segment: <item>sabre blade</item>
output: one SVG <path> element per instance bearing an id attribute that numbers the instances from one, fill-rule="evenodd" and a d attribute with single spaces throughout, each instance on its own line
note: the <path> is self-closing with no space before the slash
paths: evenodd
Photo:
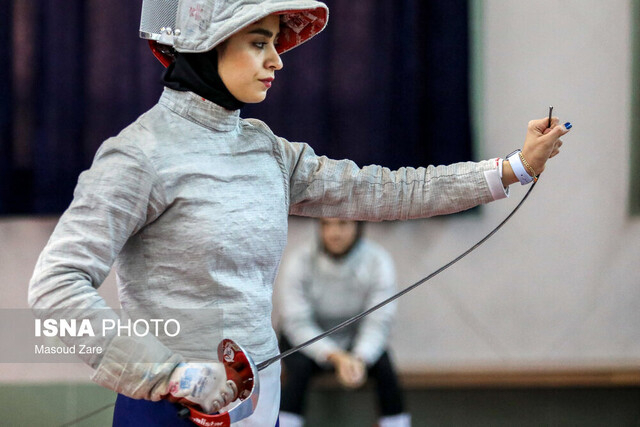
<path id="1" fill-rule="evenodd" d="M 501 222 L 489 233 L 474 245 L 470 248 L 448 263 L 444 265 L 429 275 L 378 304 L 367 310 L 343 322 L 315 337 L 278 355 L 257 364 L 257 370 L 260 371 L 274 363 L 294 353 L 359 320 L 416 288 L 442 272 L 459 261 L 480 246 L 496 233 L 518 210 L 529 196 L 536 184 L 535 181 L 522 199 L 505 219 Z"/>

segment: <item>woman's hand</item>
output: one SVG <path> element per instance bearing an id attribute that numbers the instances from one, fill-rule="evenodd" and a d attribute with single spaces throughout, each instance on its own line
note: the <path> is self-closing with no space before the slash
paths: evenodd
<path id="1" fill-rule="evenodd" d="M 237 372 L 220 362 L 212 362 L 206 363 L 193 362 L 177 364 L 168 381 L 166 393 L 164 398 L 188 406 L 200 407 L 206 413 L 215 413 L 235 400 L 238 395 L 239 384 Z"/>
<path id="2" fill-rule="evenodd" d="M 350 388 L 357 388 L 361 386 L 365 383 L 367 376 L 367 371 L 365 363 L 360 359 L 346 352 L 334 352 L 329 355 L 327 359 L 334 365 L 338 381 L 344 386 Z"/>
<path id="3" fill-rule="evenodd" d="M 564 125 L 560 125 L 558 117 L 553 117 L 551 121 L 551 126 L 548 128 L 548 118 L 533 120 L 528 123 L 527 133 L 522 151 L 522 155 L 532 169 L 535 171 L 536 175 L 540 175 L 545 169 L 547 160 L 557 155 L 563 143 L 560 138 L 570 131 Z M 503 184 L 508 185 L 518 181 L 508 161 L 505 161 L 503 165 Z"/>
<path id="4" fill-rule="evenodd" d="M 538 175 L 545 169 L 546 163 L 548 159 L 557 155 L 562 144 L 561 137 L 570 131 L 563 125 L 559 125 L 559 118 L 553 117 L 551 123 L 551 127 L 547 127 L 548 123 L 548 118 L 530 121 L 528 125 L 524 146 L 522 150 L 522 154 Z"/>

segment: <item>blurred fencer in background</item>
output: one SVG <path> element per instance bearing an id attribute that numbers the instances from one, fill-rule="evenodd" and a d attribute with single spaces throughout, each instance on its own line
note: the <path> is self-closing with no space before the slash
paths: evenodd
<path id="1" fill-rule="evenodd" d="M 280 346 L 281 352 L 305 342 L 390 297 L 396 292 L 396 274 L 393 259 L 384 248 L 363 236 L 364 223 L 333 218 L 321 218 L 318 223 L 318 238 L 311 241 L 291 256 L 281 274 L 281 287 L 278 318 L 281 326 Z M 312 377 L 325 371 L 333 370 L 339 383 L 348 388 L 359 388 L 370 377 L 375 379 L 380 427 L 409 427 L 411 417 L 406 413 L 401 389 L 389 352 L 389 335 L 398 305 L 391 303 L 361 320 L 283 359 L 283 376 L 280 421 L 282 427 L 297 427 L 303 425 L 306 396 Z"/>

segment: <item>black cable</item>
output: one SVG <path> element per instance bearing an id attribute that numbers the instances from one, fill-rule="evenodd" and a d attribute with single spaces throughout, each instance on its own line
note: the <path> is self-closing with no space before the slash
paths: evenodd
<path id="1" fill-rule="evenodd" d="M 84 415 L 80 417 L 69 422 L 63 424 L 58 427 L 66 427 L 71 426 L 91 417 L 111 407 L 115 406 L 115 402 L 113 402 Z"/>

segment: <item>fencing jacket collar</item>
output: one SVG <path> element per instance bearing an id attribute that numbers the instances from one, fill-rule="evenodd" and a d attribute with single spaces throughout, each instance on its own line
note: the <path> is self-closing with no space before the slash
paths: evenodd
<path id="1" fill-rule="evenodd" d="M 180 116 L 203 127 L 221 132 L 230 132 L 237 129 L 240 121 L 240 110 L 228 110 L 190 91 L 176 91 L 166 87 L 163 94 L 160 99 L 159 103 Z"/>

